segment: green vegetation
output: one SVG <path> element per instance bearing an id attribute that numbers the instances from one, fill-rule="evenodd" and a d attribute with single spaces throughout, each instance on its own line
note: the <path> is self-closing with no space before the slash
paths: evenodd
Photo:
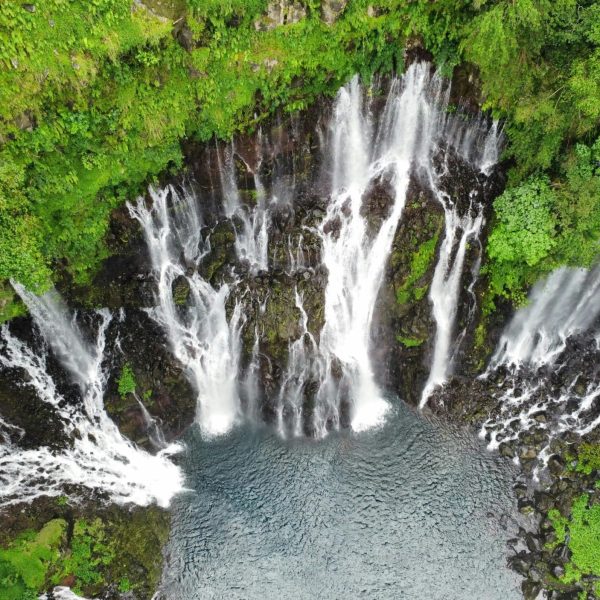
<path id="1" fill-rule="evenodd" d="M 115 508 L 100 517 L 76 518 L 56 518 L 44 524 L 38 532 L 32 529 L 23 532 L 7 543 L 5 548 L 0 548 L 0 600 L 35 600 L 40 594 L 57 585 L 67 583 L 76 593 L 96 598 L 107 582 L 118 582 L 119 592 L 137 591 L 140 597 L 150 597 L 156 588 L 161 570 L 161 557 L 157 550 L 163 546 L 168 535 L 168 514 L 154 507 L 131 512 Z"/>
<path id="2" fill-rule="evenodd" d="M 67 522 L 62 519 L 54 519 L 46 524 L 39 532 L 27 531 L 20 536 L 6 549 L 0 551 L 0 600 L 21 600 L 25 598 L 36 598 L 38 593 L 71 577 L 75 580 L 74 591 L 80 592 L 104 581 L 99 569 L 103 566 L 109 565 L 116 558 L 113 550 L 106 544 L 103 522 L 97 519 L 89 523 L 84 520 L 75 521 L 70 547 L 66 547 L 66 536 Z"/>
<path id="3" fill-rule="evenodd" d="M 596 471 L 600 473 L 600 445 L 589 443 L 583 443 L 578 447 L 577 460 L 575 470 L 586 475 L 590 475 Z"/>
<path id="4" fill-rule="evenodd" d="M 377 70 L 389 70 L 401 52 L 399 23 L 389 11 L 380 16 L 367 16 L 367 2 L 354 2 L 334 26 L 327 26 L 320 18 L 319 2 L 306 3 L 306 17 L 297 23 L 259 31 L 255 26 L 267 8 L 265 0 L 218 2 L 172 1 L 164 16 L 153 11 L 162 11 L 158 3 L 127 0 L 55 0 L 29 5 L 10 0 L 0 4 L 0 281 L 12 277 L 39 291 L 48 286 L 57 267 L 66 268 L 78 282 L 84 282 L 107 252 L 103 242 L 111 209 L 144 189 L 147 180 L 166 169 L 182 165 L 180 142 L 184 137 L 206 140 L 215 135 L 227 139 L 234 131 L 251 129 L 278 107 L 291 112 L 307 106 L 318 94 L 332 93 L 357 70 L 366 76 Z"/>
<path id="5" fill-rule="evenodd" d="M 406 304 L 414 300 L 418 301 L 423 298 L 428 288 L 427 284 L 420 287 L 415 284 L 426 274 L 435 257 L 435 253 L 439 236 L 439 230 L 433 237 L 420 245 L 414 253 L 411 259 L 410 271 L 408 276 L 400 287 L 396 291 L 396 299 L 399 304 Z M 407 347 L 419 345 L 414 343 L 405 343 L 405 341 L 399 340 Z"/>
<path id="6" fill-rule="evenodd" d="M 82 593 L 84 589 L 88 589 L 92 586 L 103 583 L 104 578 L 101 572 L 102 567 L 109 566 L 116 557 L 113 545 L 107 543 L 104 523 L 99 519 L 89 522 L 81 520 L 76 521 L 74 527 L 70 553 L 65 556 L 59 572 L 53 579 L 53 583 L 58 583 L 70 575 L 75 575 L 76 584 L 73 590 L 77 593 Z"/>
<path id="7" fill-rule="evenodd" d="M 600 545 L 600 504 L 589 504 L 589 496 L 584 494 L 575 500 L 573 504 L 570 517 L 566 518 L 555 509 L 550 511 L 548 515 L 555 529 L 556 541 L 553 546 L 566 542 L 572 554 L 571 558 L 561 579 L 562 583 L 572 583 L 577 582 L 586 587 L 586 591 L 593 591 L 593 583 L 581 579 L 585 576 L 600 577 L 600 553 L 598 549 Z"/>
<path id="8" fill-rule="evenodd" d="M 423 339 L 403 337 L 401 336 L 397 336 L 397 341 L 404 345 L 407 348 L 417 347 L 423 344 L 425 340 Z"/>
<path id="9" fill-rule="evenodd" d="M 36 591 L 43 589 L 48 577 L 49 572 L 55 571 L 60 559 L 60 553 L 59 548 L 64 539 L 66 528 L 66 522 L 61 519 L 56 519 L 47 523 L 38 533 L 29 531 L 23 534 L 7 549 L 0 549 L 0 600 L 27 600 L 37 598 Z"/>
<path id="10" fill-rule="evenodd" d="M 488 253 L 491 260 L 487 270 L 490 276 L 490 290 L 492 295 L 505 295 L 518 302 L 524 299 L 522 293 L 523 288 L 531 284 L 541 275 L 561 265 L 574 265 L 589 266 L 599 253 L 600 215 L 600 138 L 591 146 L 578 144 L 569 152 L 564 168 L 564 180 L 552 184 L 547 176 L 533 176 L 516 186 L 508 189 L 494 202 L 495 216 L 495 226 L 489 238 Z"/>
<path id="11" fill-rule="evenodd" d="M 130 0 L 49 0 L 28 4 L 15 0 L 0 3 L 0 282 L 13 278 L 40 292 L 64 269 L 79 283 L 85 283 L 108 252 L 104 242 L 110 212 L 163 171 L 182 167 L 182 139 L 228 138 L 236 131 L 253 129 L 275 110 L 294 111 L 307 107 L 319 94 L 330 95 L 356 71 L 366 78 L 402 65 L 402 50 L 409 37 L 419 37 L 448 75 L 457 64 L 472 63 L 479 75 L 485 108 L 504 121 L 509 143 L 506 155 L 512 165 L 508 189 L 496 204 L 486 270 L 490 281 L 487 309 L 492 310 L 496 295 L 522 301 L 524 289 L 535 279 L 560 264 L 589 264 L 597 254 L 600 231 L 600 186 L 598 168 L 600 104 L 600 7 L 593 0 L 351 0 L 333 25 L 323 22 L 319 0 L 303 0 L 303 18 L 283 25 L 268 22 L 267 0 L 175 0 L 134 2 Z M 0 311 L 4 320 L 23 310 L 7 300 L 9 292 L 2 291 Z"/>
<path id="12" fill-rule="evenodd" d="M 135 393 L 137 385 L 133 371 L 130 365 L 127 362 L 123 367 L 118 382 L 118 391 L 122 399 L 123 399 L 129 394 Z"/>

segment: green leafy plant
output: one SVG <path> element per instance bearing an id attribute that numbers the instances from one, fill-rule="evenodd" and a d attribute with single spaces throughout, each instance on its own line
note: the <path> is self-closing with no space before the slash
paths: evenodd
<path id="1" fill-rule="evenodd" d="M 120 395 L 123 399 L 129 394 L 133 394 L 136 390 L 136 383 L 134 374 L 132 368 L 127 362 L 123 367 L 118 382 L 118 390 Z"/>
<path id="2" fill-rule="evenodd" d="M 66 576 L 74 575 L 76 583 L 74 589 L 77 593 L 82 593 L 84 589 L 103 583 L 103 568 L 109 566 L 115 558 L 114 548 L 107 538 L 103 522 L 99 519 L 90 522 L 83 520 L 76 521 L 74 527 L 70 553 L 63 558 L 60 573 L 53 579 L 56 584 Z"/>

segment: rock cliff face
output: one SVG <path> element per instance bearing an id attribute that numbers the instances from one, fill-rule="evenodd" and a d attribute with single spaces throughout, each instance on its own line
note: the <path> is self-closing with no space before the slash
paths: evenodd
<path id="1" fill-rule="evenodd" d="M 327 124 L 331 113 L 331 102 L 322 101 L 301 115 L 274 119 L 255 134 L 236 138 L 231 144 L 186 145 L 186 166 L 182 175 L 162 181 L 160 185 L 187 186 L 199 199 L 203 221 L 202 238 L 209 249 L 199 263 L 198 273 L 216 289 L 225 283 L 234 284 L 226 305 L 230 316 L 236 305 L 242 308 L 240 373 L 257 372 L 258 411 L 266 421 L 276 420 L 276 401 L 287 372 L 292 344 L 306 335 L 318 345 L 324 321 L 324 294 L 328 273 L 322 262 L 322 241 L 317 231 L 323 221 L 328 201 L 331 159 L 326 153 Z M 184 368 L 172 354 L 165 332 L 151 315 L 156 302 L 156 281 L 140 225 L 124 206 L 113 213 L 108 240 L 111 253 L 91 286 L 79 289 L 66 280 L 59 286 L 68 303 L 79 310 L 79 319 L 97 307 L 107 307 L 116 315 L 108 331 L 110 372 L 105 403 L 108 411 L 126 436 L 149 447 L 147 428 L 139 403 L 140 399 L 162 427 L 168 440 L 175 438 L 195 419 L 196 395 L 185 375 Z M 416 172 L 412 177 L 403 216 L 396 231 L 375 313 L 373 365 L 380 385 L 416 405 L 429 369 L 435 328 L 428 295 L 440 246 L 444 237 L 444 208 Z M 228 214 L 226 177 L 232 178 L 239 203 L 249 214 L 257 202 L 269 202 L 267 259 L 269 270 L 255 266 L 235 249 L 245 225 L 238 214 Z M 489 216 L 492 198 L 502 188 L 502 176 L 483 178 L 456 154 L 442 183 L 451 198 L 467 198 L 477 190 L 478 199 Z M 480 259 L 480 248 L 475 243 L 469 250 L 459 306 L 458 327 L 465 330 L 460 351 L 468 356 L 477 313 L 473 292 L 468 290 L 470 273 Z M 372 183 L 365 193 L 362 209 L 373 232 L 377 231 L 393 203 L 393 190 L 385 179 Z M 185 276 L 173 280 L 172 289 L 174 301 L 185 311 L 191 293 Z M 132 370 L 138 394 L 119 394 L 118 381 L 125 367 Z M 306 385 L 304 429 L 310 435 L 311 398 L 316 381 Z M 370 108 L 376 114 L 382 111 L 387 83 L 383 83 Z M 9 417 L 24 423 L 29 419 L 14 409 Z M 465 88 L 462 75 L 452 93 L 454 98 Z M 6 396 L 15 395 L 9 379 L 3 383 Z M 335 234 L 339 224 L 333 221 L 324 226 Z M 26 318 L 18 325 L 23 331 L 32 326 Z M 43 436 L 30 436 L 43 442 L 50 435 L 47 427 Z M 306 333 L 302 329 L 302 309 L 306 314 Z M 33 404 L 21 403 L 27 414 Z M 258 356 L 253 353 L 257 339 L 260 349 Z M 415 49 L 410 60 L 422 58 Z M 188 275 L 196 269 L 189 264 Z M 297 294 L 303 301 L 299 308 Z"/>

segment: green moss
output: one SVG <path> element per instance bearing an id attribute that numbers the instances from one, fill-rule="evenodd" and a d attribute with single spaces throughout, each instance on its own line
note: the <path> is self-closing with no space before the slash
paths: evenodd
<path id="1" fill-rule="evenodd" d="M 424 343 L 424 339 L 411 338 L 399 336 L 396 337 L 396 338 L 398 342 L 399 342 L 408 348 L 416 347 L 420 346 Z"/>
<path id="2" fill-rule="evenodd" d="M 600 528 L 600 504 L 589 504 L 590 497 L 585 494 L 575 499 L 573 503 L 571 513 L 568 518 L 564 516 L 556 509 L 549 511 L 548 516 L 554 528 L 556 538 L 555 542 L 547 546 L 551 549 L 566 542 L 571 553 L 570 562 L 566 565 L 564 574 L 561 578 L 561 583 L 570 584 L 578 582 L 585 587 L 586 592 L 592 592 L 594 583 L 589 583 L 587 576 L 600 577 Z"/>
<path id="3" fill-rule="evenodd" d="M 123 577 L 119 582 L 118 588 L 120 593 L 125 593 L 131 591 L 132 588 L 131 583 L 127 577 Z"/>
<path id="4" fill-rule="evenodd" d="M 551 522 L 555 532 L 555 541 L 547 545 L 548 548 L 553 548 L 560 544 L 564 543 L 566 536 L 568 521 L 565 517 L 563 517 L 557 509 L 551 509 L 548 513 L 548 517 Z"/>
<path id="5" fill-rule="evenodd" d="M 578 472 L 588 475 L 595 471 L 600 471 L 600 445 L 596 444 L 583 443 L 578 447 L 577 462 L 575 469 Z"/>
<path id="6" fill-rule="evenodd" d="M 7 543 L 5 548 L 0 549 L 0 600 L 34 600 L 42 593 L 65 580 L 73 581 L 71 585 L 76 592 L 89 597 L 99 597 L 108 584 L 117 583 L 121 592 L 135 591 L 138 597 L 150 598 L 155 591 L 161 574 L 162 558 L 160 550 L 166 542 L 169 530 L 169 514 L 155 507 L 129 511 L 118 507 L 113 507 L 95 517 L 81 517 L 72 521 L 72 536 L 66 535 L 69 527 L 66 519 L 55 519 L 46 523 L 39 531 L 29 530 L 23 532 Z"/>
<path id="7" fill-rule="evenodd" d="M 407 304 L 414 300 L 419 300 L 423 298 L 428 289 L 428 285 L 422 286 L 415 285 L 426 273 L 435 258 L 435 253 L 439 237 L 439 229 L 433 237 L 420 245 L 412 255 L 409 274 L 402 284 L 396 291 L 396 299 L 399 304 Z"/>
<path id="8" fill-rule="evenodd" d="M 121 397 L 123 399 L 129 394 L 135 393 L 136 389 L 136 382 L 134 374 L 130 365 L 127 362 L 123 367 L 118 382 L 118 390 Z"/>
<path id="9" fill-rule="evenodd" d="M 16 540 L 5 549 L 0 549 L 0 600 L 21 600 L 22 598 L 35 597 L 35 592 L 42 590 L 50 573 L 56 570 L 60 559 L 60 553 L 59 549 L 65 534 L 67 523 L 61 519 L 56 519 L 49 522 L 38 532 L 28 531 L 19 536 Z"/>
<path id="10" fill-rule="evenodd" d="M 63 559 L 61 570 L 54 578 L 53 583 L 57 584 L 66 577 L 75 576 L 74 592 L 82 593 L 86 590 L 92 589 L 104 582 L 102 571 L 112 563 L 116 555 L 113 542 L 107 538 L 104 522 L 98 518 L 90 522 L 81 519 L 75 522 L 70 550 Z"/>

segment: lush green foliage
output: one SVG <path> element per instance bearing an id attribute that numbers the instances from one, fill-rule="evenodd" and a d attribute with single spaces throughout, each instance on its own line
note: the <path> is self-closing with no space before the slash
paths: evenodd
<path id="1" fill-rule="evenodd" d="M 96 590 L 103 584 L 109 568 L 113 568 L 117 554 L 117 545 L 127 548 L 131 542 L 127 539 L 123 541 L 109 537 L 105 523 L 100 518 L 92 520 L 79 519 L 75 521 L 70 539 L 67 539 L 67 522 L 63 519 L 55 519 L 47 523 L 39 532 L 29 531 L 22 534 L 5 549 L 0 549 L 0 600 L 33 600 L 42 592 L 67 579 L 74 579 L 73 589 L 79 593 Z M 121 576 L 119 587 L 124 593 L 133 587 L 126 576 Z M 137 554 L 139 550 L 133 549 L 133 556 Z"/>
<path id="2" fill-rule="evenodd" d="M 59 547 L 63 540 L 66 528 L 66 522 L 60 519 L 55 519 L 46 524 L 39 533 L 27 532 L 21 536 L 7 549 L 0 549 L 0 600 L 27 600 L 38 596 L 34 593 L 43 588 L 50 570 L 55 568 L 60 558 Z"/>
<path id="3" fill-rule="evenodd" d="M 447 72 L 466 59 L 478 67 L 486 107 L 504 121 L 509 144 L 506 154 L 513 166 L 508 191 L 496 204 L 488 266 L 492 297 L 499 294 L 518 300 L 529 283 L 558 264 L 589 264 L 596 254 L 600 230 L 600 184 L 597 170 L 600 109 L 600 6 L 591 0 L 351 0 L 333 26 L 322 22 L 319 0 L 304 1 L 305 18 L 272 28 L 266 13 L 267 0 L 143 0 L 47 0 L 34 6 L 15 0 L 0 2 L 0 281 L 14 278 L 39 291 L 48 286 L 57 267 L 68 270 L 77 281 L 84 282 L 107 252 L 104 242 L 110 210 L 140 191 L 151 177 L 182 164 L 181 139 L 228 138 L 234 131 L 254 128 L 274 110 L 294 111 L 306 107 L 318 94 L 331 94 L 356 71 L 367 77 L 401 65 L 402 48 L 408 36 L 419 36 Z M 4 318 L 19 309 L 2 302 Z M 519 214 L 510 216 L 511 202 Z"/>
<path id="4" fill-rule="evenodd" d="M 600 155 L 600 142 L 596 141 L 592 146 L 577 144 L 566 156 L 562 172 L 563 178 L 552 185 L 547 176 L 533 176 L 504 192 L 494 203 L 495 225 L 489 237 L 488 254 L 491 260 L 487 268 L 490 278 L 490 290 L 493 295 L 504 295 L 518 301 L 523 299 L 521 290 L 536 280 L 539 276 L 561 265 L 590 266 L 600 251 L 600 172 L 598 168 Z"/>
<path id="5" fill-rule="evenodd" d="M 596 471 L 600 472 L 600 444 L 582 443 L 578 449 L 577 462 L 575 468 L 576 471 L 589 475 Z"/>
<path id="6" fill-rule="evenodd" d="M 317 2 L 307 3 L 307 16 L 298 23 L 258 31 L 255 26 L 266 6 L 265 0 L 217 2 L 173 0 L 161 3 L 126 0 L 50 0 L 36 5 L 33 11 L 19 1 L 7 0 L 0 7 L 0 280 L 12 277 L 39 291 L 49 284 L 56 263 L 62 264 L 81 282 L 106 254 L 103 243 L 110 211 L 126 197 L 139 192 L 147 179 L 168 167 L 181 165 L 180 140 L 184 137 L 208 139 L 214 135 L 227 138 L 236 130 L 251 128 L 280 106 L 289 112 L 304 107 L 319 93 L 331 93 L 354 72 L 369 73 L 390 68 L 402 48 L 397 42 L 400 24 L 387 9 L 381 16 L 367 16 L 365 1 L 353 2 L 340 21 L 330 28 L 321 21 Z"/>
<path id="7" fill-rule="evenodd" d="M 549 512 L 549 517 L 555 529 L 556 541 L 554 545 L 562 544 L 566 542 L 572 554 L 571 559 L 561 580 L 566 583 L 572 583 L 580 580 L 584 575 L 600 576 L 600 553 L 598 549 L 600 545 L 600 504 L 589 504 L 589 496 L 584 494 L 574 501 L 569 519 L 562 515 L 555 509 Z"/>
<path id="8" fill-rule="evenodd" d="M 129 364 L 125 364 L 122 369 L 121 374 L 118 381 L 118 391 L 122 399 L 126 396 L 131 393 L 135 393 L 136 389 L 136 383 L 134 374 Z"/>
<path id="9" fill-rule="evenodd" d="M 30 598 L 37 598 L 37 593 L 45 590 L 50 584 L 54 585 L 71 576 L 75 578 L 75 590 L 80 591 L 92 585 L 102 583 L 103 579 L 101 569 L 111 563 L 115 557 L 114 549 L 107 543 L 103 522 L 98 519 L 91 522 L 80 520 L 75 522 L 70 547 L 66 546 L 66 535 L 67 523 L 62 519 L 54 519 L 46 524 L 38 533 L 31 531 L 25 532 L 6 549 L 0 549 L 0 600 L 22 600 Z"/>
<path id="10" fill-rule="evenodd" d="M 420 287 L 416 285 L 427 271 L 435 258 L 435 253 L 440 233 L 436 233 L 432 238 L 420 245 L 413 255 L 411 259 L 410 273 L 403 283 L 396 291 L 396 299 L 399 304 L 405 304 L 413 300 L 420 300 L 425 294 L 427 290 L 427 286 Z M 411 346 L 403 341 L 404 345 Z"/>
<path id="11" fill-rule="evenodd" d="M 107 541 L 103 522 L 99 518 L 91 522 L 80 520 L 75 522 L 70 552 L 64 557 L 61 569 L 54 579 L 54 583 L 58 583 L 66 576 L 75 574 L 76 580 L 75 591 L 80 594 L 84 588 L 104 582 L 101 572 L 102 567 L 110 565 L 115 557 L 114 548 Z"/>

